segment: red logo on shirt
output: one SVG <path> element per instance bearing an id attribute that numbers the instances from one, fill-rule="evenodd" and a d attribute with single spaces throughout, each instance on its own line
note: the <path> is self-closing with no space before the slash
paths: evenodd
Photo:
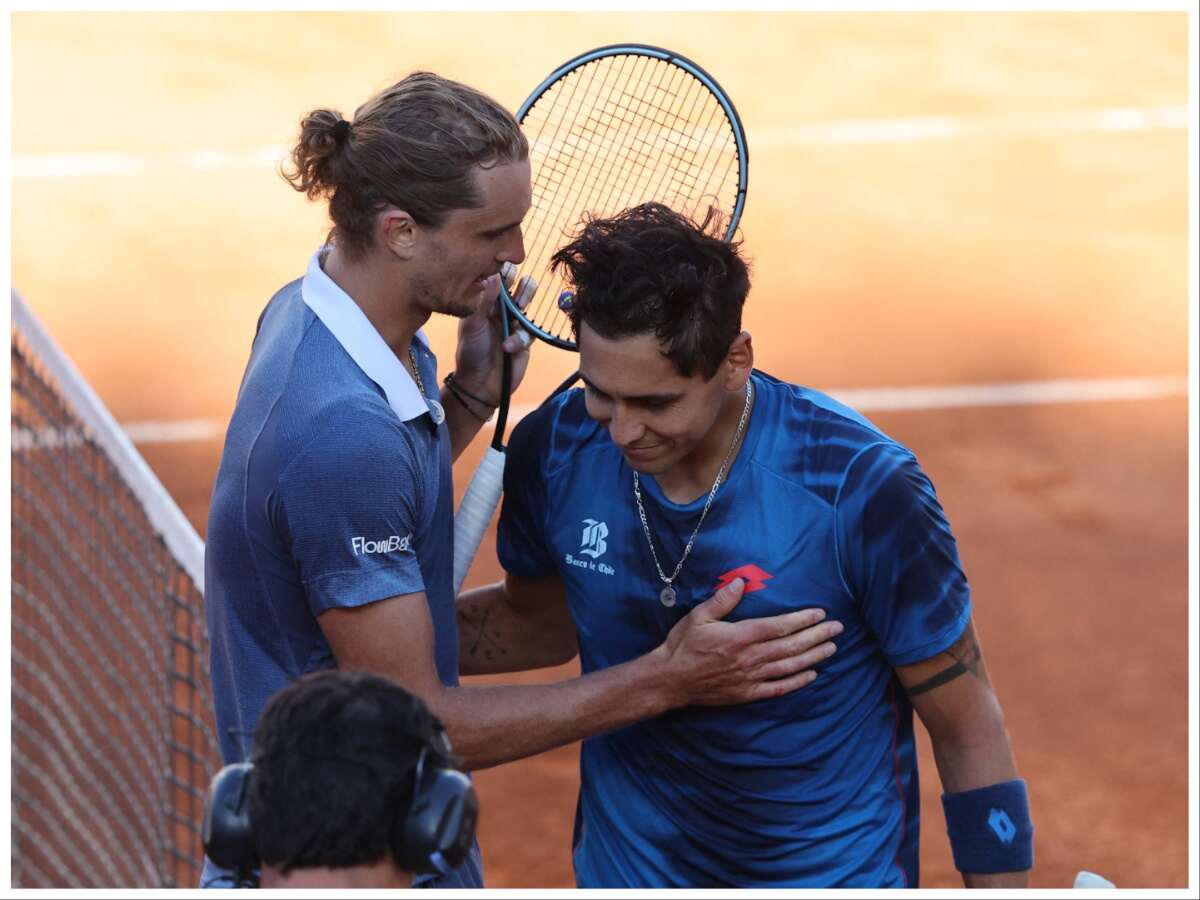
<path id="1" fill-rule="evenodd" d="M 754 564 L 747 564 L 720 575 L 715 591 L 727 585 L 737 578 L 742 578 L 746 582 L 744 588 L 743 595 L 751 593 L 762 589 L 766 586 L 765 581 L 775 577 Z"/>

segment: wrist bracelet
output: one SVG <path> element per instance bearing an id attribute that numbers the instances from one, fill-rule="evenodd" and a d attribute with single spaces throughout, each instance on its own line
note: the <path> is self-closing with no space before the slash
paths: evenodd
<path id="1" fill-rule="evenodd" d="M 486 416 L 482 416 L 473 409 L 459 392 L 462 389 L 456 385 L 453 381 L 447 378 L 444 382 L 450 393 L 465 410 L 474 418 L 482 423 L 486 423 L 491 417 L 490 415 Z"/>
<path id="2" fill-rule="evenodd" d="M 490 402 L 475 395 L 462 386 L 460 382 L 455 379 L 455 374 L 452 370 L 444 378 L 443 383 L 452 390 L 456 390 L 466 397 L 474 401 L 484 407 L 491 409 L 495 409 L 499 404 Z"/>

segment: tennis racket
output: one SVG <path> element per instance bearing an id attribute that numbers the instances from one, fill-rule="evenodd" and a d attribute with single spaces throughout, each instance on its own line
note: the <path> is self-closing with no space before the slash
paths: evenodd
<path id="1" fill-rule="evenodd" d="M 510 282 L 516 286 L 536 282 L 535 298 L 523 307 L 502 283 L 500 298 L 504 337 L 511 315 L 531 334 L 556 347 L 576 351 L 568 311 L 570 293 L 560 276 L 550 271 L 550 259 L 582 223 L 585 214 L 606 217 L 652 200 L 701 221 L 710 207 L 720 210 L 727 223 L 724 239 L 732 237 L 744 207 L 748 175 L 748 151 L 741 121 L 731 101 L 713 77 L 687 58 L 662 48 L 637 44 L 604 46 L 578 56 L 555 69 L 530 95 L 515 114 L 530 143 L 532 206 L 524 225 L 526 258 Z M 494 437 L 463 498 L 455 520 L 454 590 L 457 595 L 501 496 L 504 466 L 504 443 L 511 389 L 511 360 L 506 356 Z M 575 383 L 577 373 L 556 388 L 555 395 Z"/>

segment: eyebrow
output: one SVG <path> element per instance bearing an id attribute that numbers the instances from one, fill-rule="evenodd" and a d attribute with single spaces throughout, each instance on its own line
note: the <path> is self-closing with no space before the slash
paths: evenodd
<path id="1" fill-rule="evenodd" d="M 522 224 L 524 217 L 511 223 L 481 229 L 479 233 L 486 234 L 498 234 L 509 230 Z"/>
<path id="2" fill-rule="evenodd" d="M 519 226 L 524 222 L 532 208 L 532 204 L 530 204 L 520 218 L 509 223 L 493 227 L 481 229 L 480 233 L 487 234 L 498 234 Z"/>
<path id="3" fill-rule="evenodd" d="M 665 393 L 661 394 L 651 394 L 633 396 L 624 398 L 628 401 L 639 403 L 666 403 L 678 400 L 683 395 L 679 393 Z M 606 398 L 612 399 L 611 395 L 602 389 L 581 373 L 580 378 L 585 384 L 595 392 Z"/>

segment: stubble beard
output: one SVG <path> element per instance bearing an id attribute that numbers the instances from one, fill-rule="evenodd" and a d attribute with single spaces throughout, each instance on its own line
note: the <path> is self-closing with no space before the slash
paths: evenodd
<path id="1" fill-rule="evenodd" d="M 477 310 L 464 299 L 447 297 L 448 289 L 439 290 L 431 281 L 425 279 L 421 279 L 416 282 L 417 292 L 421 305 L 433 313 L 443 314 L 456 318 L 465 318 L 473 314 Z"/>

